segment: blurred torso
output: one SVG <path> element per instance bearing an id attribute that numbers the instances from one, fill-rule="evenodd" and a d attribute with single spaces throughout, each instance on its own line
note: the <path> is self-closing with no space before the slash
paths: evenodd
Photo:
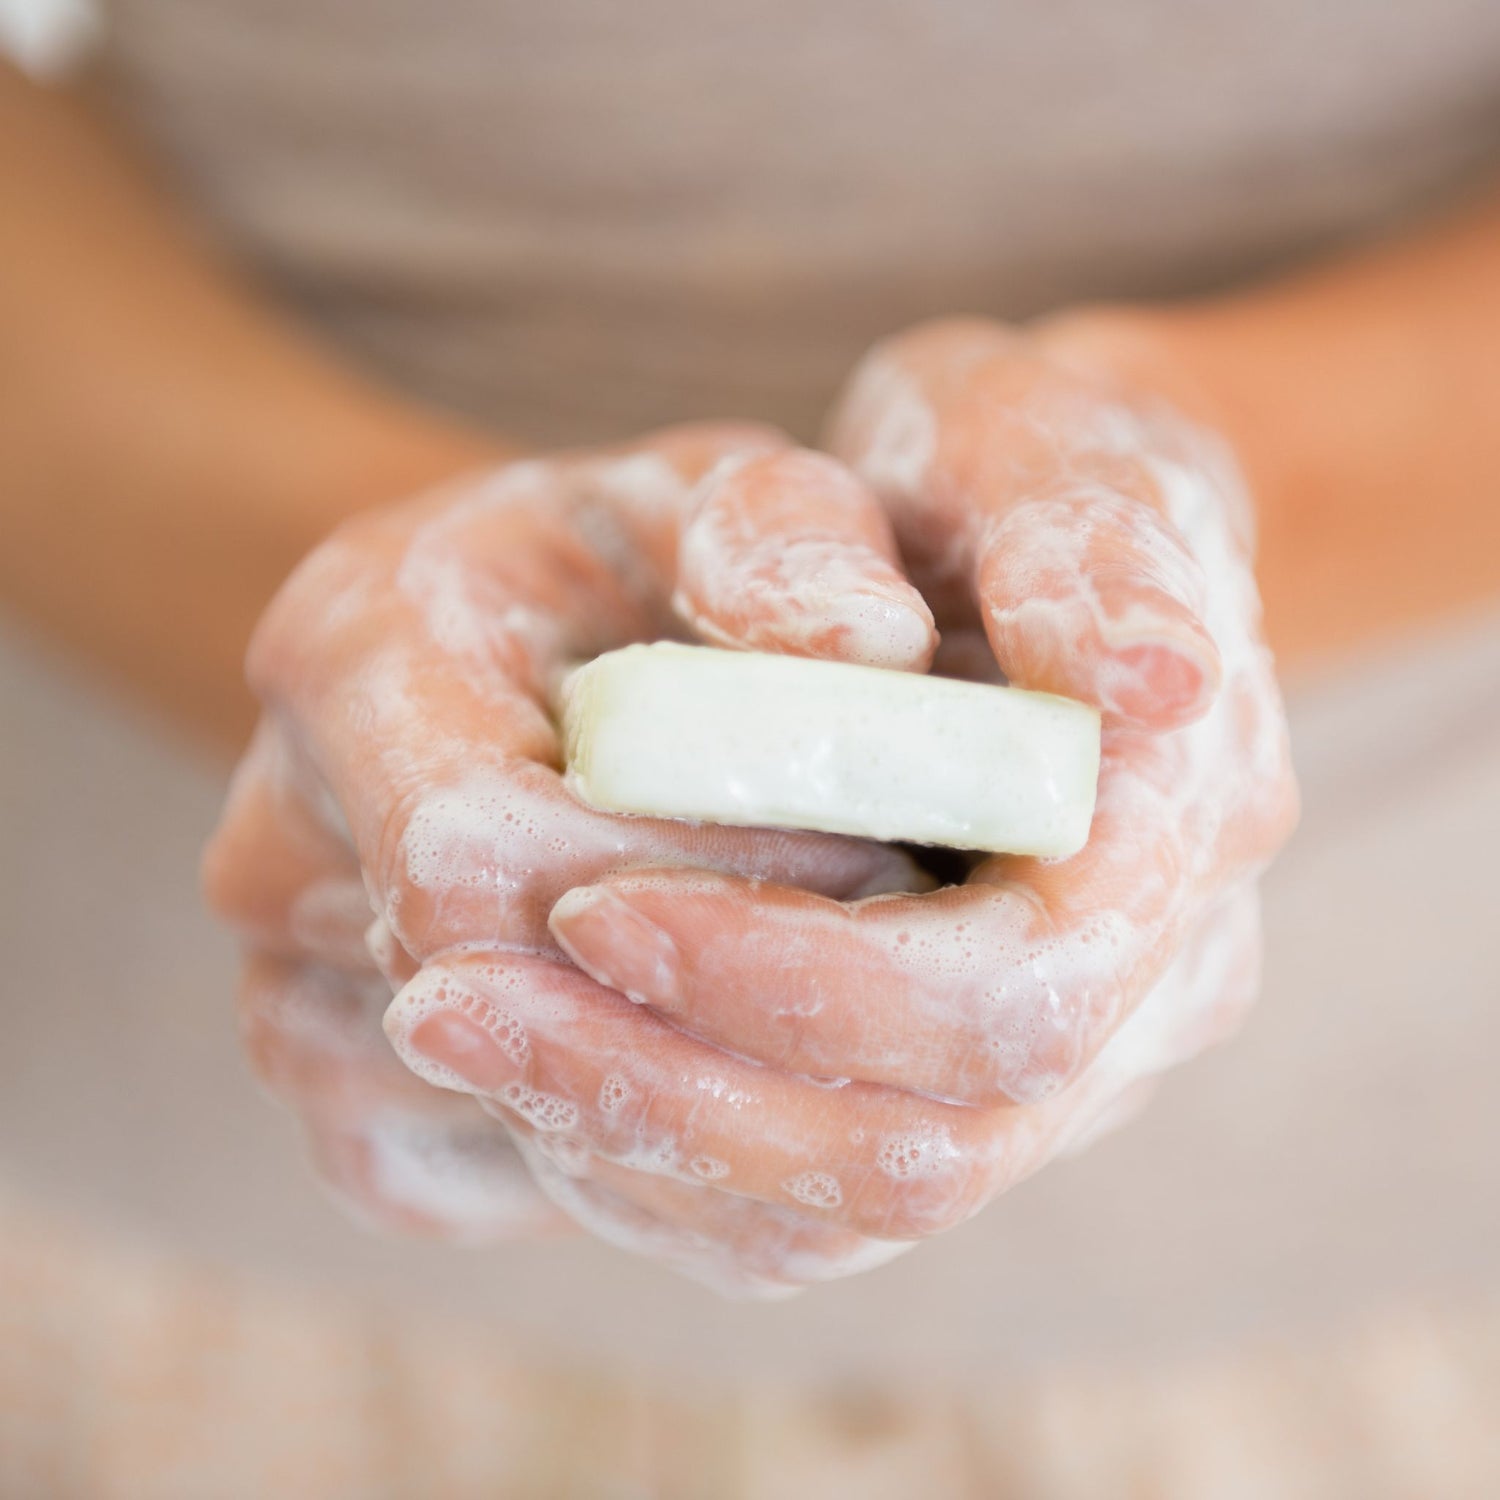
<path id="1" fill-rule="evenodd" d="M 1430 0 L 1430 4 L 1068 0 L 1046 5 L 958 0 L 703 0 L 699 3 L 483 0 L 114 0 L 109 67 L 125 99 L 192 199 L 272 284 L 349 348 L 406 383 L 543 443 L 589 440 L 689 416 L 760 416 L 809 435 L 841 374 L 869 341 L 920 316 L 965 310 L 1019 316 L 1077 298 L 1164 293 L 1211 286 L 1358 234 L 1462 183 L 1500 146 L 1500 8 L 1490 0 Z"/>

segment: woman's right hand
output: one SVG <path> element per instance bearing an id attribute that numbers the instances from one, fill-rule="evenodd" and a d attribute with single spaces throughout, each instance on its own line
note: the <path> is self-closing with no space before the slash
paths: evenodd
<path id="1" fill-rule="evenodd" d="M 672 429 L 620 450 L 520 461 L 347 523 L 300 566 L 265 615 L 251 648 L 248 672 L 265 712 L 205 861 L 209 901 L 250 943 L 241 998 L 246 1045 L 260 1078 L 304 1119 L 322 1176 L 366 1218 L 393 1228 L 473 1239 L 548 1232 L 578 1220 L 724 1284 L 761 1286 L 787 1279 L 789 1245 L 839 1266 L 860 1237 L 822 1224 L 792 1203 L 767 1209 L 750 1250 L 741 1221 L 760 1207 L 708 1187 L 712 1164 L 630 1161 L 628 1152 L 589 1149 L 562 1127 L 573 1105 L 533 1087 L 536 1055 L 593 1053 L 606 1035 L 615 1058 L 606 1091 L 629 1092 L 665 1117 L 681 1105 L 653 1095 L 647 1075 L 766 1074 L 683 1034 L 572 968 L 547 930 L 548 913 L 562 893 L 628 867 L 664 864 L 774 881 L 844 899 L 911 886 L 916 874 L 904 855 L 874 844 L 825 836 L 610 816 L 584 807 L 564 787 L 550 702 L 567 663 L 631 641 L 682 633 L 684 617 L 704 639 L 923 669 L 936 639 L 925 604 L 899 573 L 889 530 L 873 501 L 829 459 L 794 452 L 771 430 L 728 425 Z M 403 986 L 402 1039 L 426 1040 L 416 995 L 443 1047 L 461 1046 L 463 1014 L 483 1022 L 517 1065 L 515 1081 L 479 1106 L 439 1071 L 408 1072 L 381 1031 L 382 1015 Z M 455 953 L 512 1006 L 505 1022 L 431 980 Z M 739 544 L 739 506 L 785 512 L 787 534 L 767 555 Z M 738 467 L 743 478 L 693 519 L 702 477 Z M 780 1083 L 813 1116 L 829 1094 L 815 1082 Z M 568 1203 L 571 1219 L 537 1190 L 515 1147 Z M 703 1227 L 704 1198 L 726 1199 L 719 1232 Z M 569 1025 L 558 996 L 586 1012 Z"/>

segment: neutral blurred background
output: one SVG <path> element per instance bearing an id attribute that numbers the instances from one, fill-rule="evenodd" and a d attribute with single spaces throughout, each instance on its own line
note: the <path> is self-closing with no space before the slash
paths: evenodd
<path id="1" fill-rule="evenodd" d="M 0 1079 L 0 1476 L 42 1408 L 90 1442 L 67 1453 L 109 1493 L 147 1493 L 108 1476 L 159 1472 L 143 1433 L 162 1425 L 188 1479 L 149 1492 L 186 1495 L 225 1442 L 256 1457 L 327 1447 L 330 1425 L 353 1488 L 381 1469 L 391 1437 L 380 1382 L 425 1381 L 451 1357 L 465 1395 L 410 1442 L 567 1474 L 579 1454 L 544 1422 L 525 1422 L 489 1384 L 507 1373 L 532 1401 L 550 1378 L 580 1422 L 597 1422 L 601 1382 L 616 1376 L 668 1434 L 604 1401 L 616 1463 L 652 1474 L 696 1422 L 728 1423 L 748 1443 L 759 1401 L 810 1413 L 826 1400 L 856 1413 L 760 1474 L 769 1495 L 799 1471 L 853 1482 L 844 1451 L 884 1453 L 862 1494 L 911 1493 L 890 1453 L 969 1465 L 974 1432 L 995 1436 L 1044 1397 L 1075 1423 L 1026 1422 L 1001 1445 L 1004 1463 L 1051 1477 L 1017 1493 L 1114 1494 L 1122 1472 L 1151 1476 L 1152 1494 L 1264 1494 L 1244 1475 L 1314 1475 L 1305 1494 L 1480 1494 L 1495 1475 L 1500 1364 L 1500 1092 L 1500 936 L 1491 850 L 1500 846 L 1500 630 L 1484 622 L 1296 691 L 1292 719 L 1308 810 L 1302 831 L 1269 879 L 1267 994 L 1242 1037 L 1167 1081 L 1145 1118 L 1075 1161 L 1054 1166 L 965 1227 L 885 1269 L 778 1306 L 732 1304 L 591 1243 L 461 1252 L 378 1241 L 342 1221 L 311 1183 L 290 1123 L 259 1098 L 237 1053 L 231 1009 L 235 955 L 199 908 L 194 864 L 223 792 L 223 768 L 195 758 L 149 719 L 13 628 L 0 637 L 0 937 L 7 955 Z M 101 1402 L 130 1436 L 124 1453 L 98 1445 Z M 1447 1473 L 1451 1488 L 1402 1487 L 1402 1464 L 1416 1477 Z M 56 1299 L 43 1348 L 33 1318 L 37 1298 Z M 949 1402 L 980 1403 L 973 1431 L 958 1426 Z"/>
<path id="2" fill-rule="evenodd" d="M 0 622 L 0 1260 L 0 1495 L 439 1494 L 861 1495 L 1475 1495 L 1500 1494 L 1500 880 L 1500 607 L 1292 684 L 1292 721 L 1306 807 L 1304 826 L 1269 878 L 1266 998 L 1239 1039 L 1171 1078 L 1138 1124 L 1017 1189 L 976 1222 L 873 1274 L 773 1307 L 734 1305 L 591 1242 L 463 1252 L 383 1241 L 346 1224 L 313 1185 L 291 1123 L 259 1097 L 238 1054 L 232 1010 L 235 952 L 201 910 L 195 871 L 228 771 L 15 622 Z M 92 25 L 81 5 L 0 0 L 0 39 L 42 71 L 58 65 Z"/>

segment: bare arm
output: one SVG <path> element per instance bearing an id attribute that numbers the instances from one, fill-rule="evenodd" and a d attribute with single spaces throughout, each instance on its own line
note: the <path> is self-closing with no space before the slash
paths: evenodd
<path id="1" fill-rule="evenodd" d="M 1500 593 L 1500 193 L 1463 212 L 1261 287 L 1162 309 L 1119 312 L 1077 323 L 1079 338 L 1136 341 L 1132 357 L 1185 406 L 1195 407 L 1229 437 L 1250 474 L 1260 517 L 1259 575 L 1272 643 L 1292 661 L 1330 656 L 1368 639 Z"/>
<path id="2" fill-rule="evenodd" d="M 8 479 L 0 493 L 0 588 L 12 604 L 148 692 L 161 705 L 222 738 L 242 734 L 251 714 L 238 669 L 250 625 L 293 562 L 344 515 L 502 454 L 504 447 L 381 389 L 329 356 L 217 265 L 116 141 L 79 103 L 32 85 L 0 63 L 0 460 Z M 1173 307 L 1086 312 L 1076 325 L 1081 339 L 1118 341 L 1149 377 L 1227 432 L 1254 479 L 1262 523 L 1260 570 L 1272 638 L 1286 656 L 1314 656 L 1500 590 L 1500 423 L 1486 406 L 1500 386 L 1500 200 L 1458 218 L 1262 287 Z"/>
<path id="3" fill-rule="evenodd" d="M 123 677 L 188 724 L 221 740 L 242 736 L 252 716 L 240 664 L 252 623 L 294 562 L 345 515 L 496 456 L 499 446 L 374 385 L 337 362 L 264 304 L 205 248 L 107 129 L 76 98 L 31 83 L 0 61 L 0 472 L 0 587 L 6 602 Z"/>

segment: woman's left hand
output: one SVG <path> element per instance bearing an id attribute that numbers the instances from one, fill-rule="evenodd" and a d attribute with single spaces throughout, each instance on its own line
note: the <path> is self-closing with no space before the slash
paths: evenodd
<path id="1" fill-rule="evenodd" d="M 1226 1034 L 1255 994 L 1260 963 L 1256 879 L 1294 826 L 1297 802 L 1282 709 L 1252 576 L 1253 516 L 1228 451 L 1124 371 L 1139 353 L 1079 319 L 1034 336 L 979 322 L 931 324 L 879 347 L 859 368 L 831 424 L 829 445 L 870 487 L 890 517 L 906 568 L 942 625 L 949 669 L 1066 694 L 1102 709 L 1106 734 L 1097 810 L 1088 847 L 1068 860 L 989 857 L 959 887 L 848 903 L 759 881 L 673 868 L 621 872 L 561 898 L 551 930 L 586 975 L 649 1006 L 651 1031 L 603 1027 L 588 1049 L 589 983 L 579 975 L 557 985 L 571 1035 L 569 1068 L 536 1065 L 532 1085 L 575 1102 L 563 1167 L 649 1201 L 688 1236 L 730 1247 L 772 1278 L 796 1281 L 880 1258 L 883 1242 L 917 1239 L 954 1225 L 1057 1152 L 1120 1116 L 1149 1076 Z M 776 535 L 741 518 L 687 583 L 706 599 L 775 546 Z M 779 1247 L 807 1219 L 875 1243 L 832 1244 L 823 1261 Z"/>

